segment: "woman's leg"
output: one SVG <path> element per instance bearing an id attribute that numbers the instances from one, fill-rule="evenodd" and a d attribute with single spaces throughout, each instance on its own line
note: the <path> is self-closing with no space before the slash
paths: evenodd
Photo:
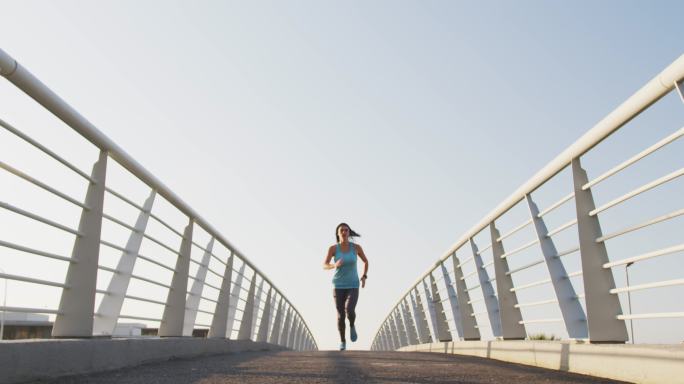
<path id="1" fill-rule="evenodd" d="M 350 327 L 354 327 L 355 319 L 356 318 L 355 309 L 358 300 L 359 294 L 359 288 L 352 288 L 354 289 L 349 289 L 349 293 L 347 297 L 346 305 L 346 309 L 347 317 L 350 323 Z"/>
<path id="2" fill-rule="evenodd" d="M 346 342 L 345 333 L 345 303 L 349 295 L 349 289 L 334 289 L 334 295 L 337 313 L 337 321 L 338 329 L 340 336 L 342 342 Z"/>

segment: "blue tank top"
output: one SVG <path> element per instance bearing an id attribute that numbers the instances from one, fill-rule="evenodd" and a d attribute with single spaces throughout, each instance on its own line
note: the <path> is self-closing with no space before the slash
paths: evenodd
<path id="1" fill-rule="evenodd" d="M 332 280 L 334 287 L 338 289 L 359 288 L 359 278 L 357 270 L 357 256 L 354 244 L 350 243 L 350 247 L 349 252 L 343 253 L 339 244 L 336 245 L 336 249 L 334 257 L 335 262 L 341 259 L 343 260 L 343 265 L 339 268 L 337 268 Z"/>

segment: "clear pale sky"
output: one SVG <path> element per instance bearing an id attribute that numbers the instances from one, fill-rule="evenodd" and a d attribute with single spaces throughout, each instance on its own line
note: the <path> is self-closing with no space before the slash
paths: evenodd
<path id="1" fill-rule="evenodd" d="M 272 1 L 0 1 L 0 45 L 174 191 L 243 252 L 282 289 L 307 320 L 321 349 L 336 348 L 337 339 L 330 273 L 320 268 L 328 246 L 334 243 L 334 226 L 345 220 L 357 233 L 370 261 L 368 286 L 362 290 L 357 312 L 360 340 L 353 348 L 367 349 L 377 328 L 397 299 L 452 243 L 533 174 L 683 52 L 681 27 L 684 4 L 677 1 L 371 1 Z M 0 118 L 28 126 L 32 122 L 8 102 L 12 86 L 3 81 L 0 96 Z M 9 305 L 22 299 L 10 291 Z M 11 269 L 10 260 L 0 267 Z"/>

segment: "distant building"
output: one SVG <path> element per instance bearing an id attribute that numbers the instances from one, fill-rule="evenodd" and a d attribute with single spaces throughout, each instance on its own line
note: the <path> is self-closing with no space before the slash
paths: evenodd
<path id="1" fill-rule="evenodd" d="M 148 326 L 142 323 L 118 323 L 115 328 L 112 337 L 142 337 L 142 330 Z"/>
<path id="2" fill-rule="evenodd" d="M 16 339 L 35 339 L 50 338 L 53 324 L 49 319 L 48 315 L 29 313 L 4 312 L 4 326 L 3 339 L 9 340 Z M 1 319 L 2 314 L 0 314 Z"/>
<path id="3" fill-rule="evenodd" d="M 6 312 L 4 315 L 4 326 L 3 339 L 7 340 L 26 339 L 44 339 L 51 338 L 53 324 L 48 315 L 29 313 Z M 146 329 L 147 325 L 142 323 L 118 323 L 113 333 L 112 337 L 143 337 L 142 330 Z"/>
<path id="4" fill-rule="evenodd" d="M 4 315 L 4 326 L 3 339 L 7 340 L 26 339 L 47 339 L 52 338 L 51 334 L 54 323 L 50 320 L 48 315 L 29 313 L 6 312 Z M 158 328 L 148 328 L 147 324 L 139 323 L 118 323 L 114 330 L 112 337 L 119 337 L 124 338 L 157 336 L 158 332 Z M 207 338 L 208 329 L 193 329 L 193 337 Z"/>

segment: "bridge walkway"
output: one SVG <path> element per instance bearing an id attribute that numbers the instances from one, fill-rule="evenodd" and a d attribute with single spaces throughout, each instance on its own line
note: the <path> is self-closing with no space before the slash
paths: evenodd
<path id="1" fill-rule="evenodd" d="M 201 384 L 236 383 L 430 383 L 510 383 L 620 383 L 616 381 L 475 357 L 413 352 L 330 351 L 314 352 L 300 352 L 282 351 L 278 352 L 252 352 L 218 355 L 189 359 L 180 359 L 95 374 L 64 377 L 50 382 L 59 384 L 74 383 L 192 383 Z"/>

